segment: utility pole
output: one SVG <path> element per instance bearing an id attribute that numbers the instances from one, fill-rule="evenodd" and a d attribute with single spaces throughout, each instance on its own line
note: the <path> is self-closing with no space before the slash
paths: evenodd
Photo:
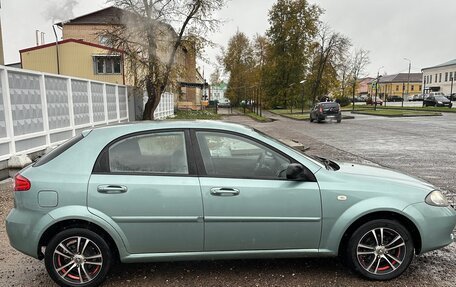
<path id="1" fill-rule="evenodd" d="M 385 67 L 383 66 L 378 69 L 378 71 L 376 81 L 376 82 L 375 99 L 373 105 L 374 103 L 374 109 L 376 112 L 377 108 L 377 101 L 378 89 L 380 74 L 379 76 L 379 71 L 383 68 Z"/>
<path id="2" fill-rule="evenodd" d="M 450 96 L 450 107 L 452 106 L 452 102 L 453 92 L 454 79 L 456 76 L 456 72 L 453 73 L 455 74 L 450 74 L 451 80 Z"/>
<path id="3" fill-rule="evenodd" d="M 407 58 L 405 58 L 403 59 L 409 62 L 408 73 L 407 90 L 407 97 L 409 97 L 409 92 L 410 80 L 411 64 L 411 60 Z M 402 97 L 402 108 L 404 105 L 404 97 Z"/>
<path id="4" fill-rule="evenodd" d="M 305 88 L 304 86 L 305 80 L 303 80 L 299 82 L 303 85 L 302 86 L 301 102 L 301 114 L 304 114 L 304 92 L 305 94 L 304 88 Z"/>

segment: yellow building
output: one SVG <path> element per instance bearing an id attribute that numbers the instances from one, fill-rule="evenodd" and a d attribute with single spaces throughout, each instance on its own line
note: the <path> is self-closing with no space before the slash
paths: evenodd
<path id="1" fill-rule="evenodd" d="M 42 45 L 26 49 L 20 50 L 22 68 L 32 70 L 55 74 L 60 74 L 64 75 L 120 84 L 125 84 L 123 57 L 123 52 L 109 47 L 74 39 L 67 39 L 59 42 Z"/>
<path id="2" fill-rule="evenodd" d="M 388 97 L 395 96 L 404 97 L 404 100 L 408 100 L 409 97 L 418 94 L 422 94 L 422 73 L 410 73 L 410 75 L 407 73 L 398 73 L 400 74 L 382 76 L 379 81 L 377 95 L 379 97 L 383 100 L 387 99 Z M 374 78 L 369 85 L 369 94 L 374 96 L 376 91 L 375 85 L 371 85 L 375 80 Z"/>
<path id="3" fill-rule="evenodd" d="M 115 7 L 108 7 L 58 24 L 62 30 L 62 41 L 57 45 L 53 43 L 25 49 L 20 51 L 21 55 L 22 68 L 39 71 L 78 77 L 133 86 L 135 82 L 135 75 L 141 74 L 141 69 L 137 69 L 123 52 L 109 47 L 109 39 L 103 36 L 103 32 L 122 25 L 129 12 Z M 177 101 L 181 90 L 185 88 L 186 97 L 195 105 L 199 102 L 196 88 L 192 87 L 194 83 L 198 85 L 196 73 L 196 54 L 191 43 L 186 42 L 179 47 L 175 57 L 175 65 L 179 68 L 180 72 L 174 80 L 179 84 L 175 92 Z M 159 28 L 161 37 L 158 46 L 158 55 L 165 63 L 169 57 L 173 41 L 177 35 L 170 25 L 161 23 Z M 58 55 L 56 46 L 58 47 Z"/>

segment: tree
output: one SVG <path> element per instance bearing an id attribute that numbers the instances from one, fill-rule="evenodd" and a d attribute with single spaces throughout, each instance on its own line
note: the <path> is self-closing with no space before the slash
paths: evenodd
<path id="1" fill-rule="evenodd" d="M 354 56 L 352 62 L 352 68 L 351 72 L 352 78 L 352 96 L 353 104 L 352 108 L 354 111 L 355 96 L 356 90 L 356 86 L 358 83 L 359 78 L 361 73 L 363 73 L 366 67 L 370 62 L 369 57 L 369 52 L 365 50 L 361 49 L 357 49 L 354 54 Z"/>
<path id="2" fill-rule="evenodd" d="M 232 103 L 239 104 L 241 100 L 247 100 L 247 89 L 249 86 L 251 76 L 250 73 L 254 66 L 253 50 L 250 42 L 248 38 L 244 33 L 237 31 L 235 35 L 229 40 L 227 49 L 223 54 L 222 59 L 225 71 L 230 75 L 226 94 Z"/>
<path id="3" fill-rule="evenodd" d="M 113 46 L 123 50 L 129 64 L 134 72 L 132 76 L 137 89 L 145 87 L 148 98 L 144 108 L 143 119 L 148 120 L 153 119 L 153 114 L 160 101 L 162 94 L 174 86 L 177 76 L 186 72 L 175 65 L 180 49 L 196 54 L 207 40 L 203 37 L 218 27 L 220 21 L 213 17 L 213 13 L 223 7 L 225 0 L 110 0 L 115 6 L 124 10 L 122 25 L 111 27 L 101 34 L 107 37 Z"/>
<path id="4" fill-rule="evenodd" d="M 318 19 L 323 11 L 316 5 L 312 5 L 306 0 L 278 0 L 273 6 L 269 12 L 269 19 L 270 27 L 266 33 L 270 47 L 263 77 L 266 90 L 270 105 L 287 104 L 288 93 L 294 94 L 290 89 L 290 84 L 295 91 L 299 88 L 299 84 L 305 77 L 308 69 L 311 47 L 314 37 L 318 30 Z"/>
<path id="5" fill-rule="evenodd" d="M 335 69 L 344 58 L 350 45 L 350 40 L 339 33 L 335 32 L 326 25 L 324 23 L 320 28 L 317 39 L 319 40 L 315 44 L 315 53 L 312 71 L 314 75 L 314 80 L 312 90 L 312 102 L 314 103 L 321 94 L 323 77 L 327 69 Z"/>

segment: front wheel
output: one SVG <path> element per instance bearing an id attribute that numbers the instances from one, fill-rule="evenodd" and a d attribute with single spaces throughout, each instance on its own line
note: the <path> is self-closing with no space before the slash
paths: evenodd
<path id="1" fill-rule="evenodd" d="M 380 219 L 368 222 L 357 229 L 350 238 L 346 252 L 346 258 L 356 272 L 369 279 L 376 280 L 389 280 L 398 277 L 407 269 L 413 258 L 414 254 L 414 247 L 412 238 L 410 232 L 402 225 L 398 222 L 393 220 Z"/>
<path id="2" fill-rule="evenodd" d="M 99 286 L 104 280 L 110 268 L 112 260 L 112 256 L 108 245 L 104 239 L 96 233 L 86 229 L 78 228 L 73 228 L 58 233 L 48 244 L 45 251 L 45 265 L 48 273 L 53 280 L 61 286 L 69 286 L 90 287 Z"/>

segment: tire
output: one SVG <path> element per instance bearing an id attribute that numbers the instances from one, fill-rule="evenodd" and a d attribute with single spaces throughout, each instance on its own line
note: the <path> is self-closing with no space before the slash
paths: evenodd
<path id="1" fill-rule="evenodd" d="M 345 261 L 349 263 L 354 271 L 369 279 L 381 281 L 390 280 L 399 276 L 408 268 L 414 256 L 414 247 L 412 238 L 410 233 L 405 227 L 395 220 L 380 219 L 368 222 L 359 227 L 351 236 L 348 243 L 345 257 Z M 383 243 L 381 242 L 382 234 L 383 231 Z"/>
<path id="2" fill-rule="evenodd" d="M 45 263 L 46 269 L 50 277 L 60 286 L 69 286 L 90 287 L 99 286 L 105 279 L 111 266 L 113 259 L 110 249 L 106 241 L 95 232 L 81 228 L 73 228 L 61 232 L 52 238 L 45 250 Z"/>
<path id="3" fill-rule="evenodd" d="M 313 123 L 314 121 L 313 117 L 310 115 L 310 122 Z"/>
<path id="4" fill-rule="evenodd" d="M 337 119 L 337 123 L 341 123 L 342 118 L 340 117 L 338 118 Z"/>

